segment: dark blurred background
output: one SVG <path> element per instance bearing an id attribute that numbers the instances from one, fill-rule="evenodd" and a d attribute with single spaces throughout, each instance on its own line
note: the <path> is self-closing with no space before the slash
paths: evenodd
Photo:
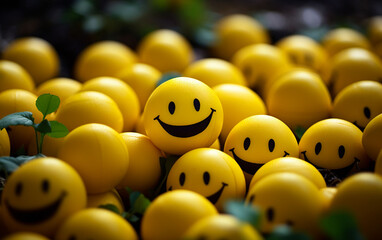
<path id="1" fill-rule="evenodd" d="M 382 15 L 382 1 L 372 0 L 324 0 L 320 1 L 300 0 L 239 0 L 235 1 L 225 0 L 214 0 L 210 1 L 196 0 L 154 0 L 148 1 L 128 0 L 2 0 L 0 11 L 0 51 L 15 38 L 26 36 L 37 36 L 49 41 L 56 49 L 60 57 L 61 63 L 61 76 L 70 77 L 74 62 L 80 51 L 90 44 L 100 40 L 115 40 L 123 42 L 134 50 L 142 37 L 150 31 L 160 28 L 168 28 L 176 30 L 188 38 L 195 48 L 200 50 L 201 54 L 209 54 L 206 50 L 213 40 L 212 27 L 217 20 L 223 16 L 235 13 L 243 13 L 252 16 L 261 22 L 268 30 L 273 43 L 285 36 L 296 33 L 309 35 L 319 41 L 325 32 L 335 27 L 352 27 L 364 33 L 365 20 L 373 16 Z"/>

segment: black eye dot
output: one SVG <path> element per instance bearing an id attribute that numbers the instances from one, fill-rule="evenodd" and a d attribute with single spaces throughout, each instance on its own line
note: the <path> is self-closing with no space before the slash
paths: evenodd
<path id="1" fill-rule="evenodd" d="M 76 240 L 76 236 L 74 235 L 70 235 L 68 239 L 69 240 Z"/>
<path id="2" fill-rule="evenodd" d="M 273 208 L 268 208 L 266 212 L 266 216 L 268 220 L 268 221 L 272 222 L 274 218 L 274 212 Z"/>
<path id="3" fill-rule="evenodd" d="M 293 226 L 294 224 L 294 222 L 290 220 L 287 220 L 286 223 L 288 226 Z"/>
<path id="4" fill-rule="evenodd" d="M 23 187 L 22 182 L 21 184 L 20 182 L 16 184 L 15 190 L 15 194 L 16 196 L 20 196 L 22 192 Z"/>
<path id="5" fill-rule="evenodd" d="M 245 138 L 244 142 L 243 146 L 244 144 L 244 148 L 246 151 L 249 147 L 251 142 L 250 139 L 251 138 L 246 137 L 248 138 Z"/>
<path id="6" fill-rule="evenodd" d="M 209 172 L 204 172 L 203 176 L 203 180 L 206 186 L 207 185 L 208 185 L 210 181 L 210 176 Z"/>
<path id="7" fill-rule="evenodd" d="M 315 146 L 315 153 L 317 156 L 320 152 L 322 147 L 322 145 L 319 141 Z"/>
<path id="8" fill-rule="evenodd" d="M 46 193 L 49 191 L 50 187 L 49 181 L 45 179 L 45 180 L 42 181 L 42 183 L 41 187 L 43 192 Z"/>
<path id="9" fill-rule="evenodd" d="M 370 119 L 371 113 L 369 108 L 368 107 L 364 107 L 363 111 L 365 116 L 366 116 L 366 118 Z"/>
<path id="10" fill-rule="evenodd" d="M 198 111 L 200 110 L 200 102 L 196 97 L 193 102 L 195 110 Z"/>
<path id="11" fill-rule="evenodd" d="M 249 197 L 249 201 L 250 203 L 254 201 L 255 197 L 255 195 L 253 194 Z"/>
<path id="12" fill-rule="evenodd" d="M 174 114 L 175 110 L 175 103 L 172 101 L 171 101 L 168 106 L 168 111 L 169 109 L 170 114 Z"/>
<path id="13" fill-rule="evenodd" d="M 271 138 L 268 142 L 268 147 L 270 152 L 274 152 L 273 151 L 275 147 L 275 141 L 272 139 Z"/>
<path id="14" fill-rule="evenodd" d="M 179 177 L 179 182 L 181 186 L 183 186 L 185 182 L 185 177 L 186 177 L 184 172 L 182 172 Z"/>
<path id="15" fill-rule="evenodd" d="M 338 154 L 340 158 L 344 158 L 343 157 L 345 153 L 345 148 L 342 144 L 341 146 L 339 146 L 338 150 Z"/>

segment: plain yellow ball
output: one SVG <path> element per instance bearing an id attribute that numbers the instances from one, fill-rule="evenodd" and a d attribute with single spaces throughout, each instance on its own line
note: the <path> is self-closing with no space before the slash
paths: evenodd
<path id="1" fill-rule="evenodd" d="M 35 84 L 32 78 L 28 72 L 20 65 L 14 62 L 9 61 L 5 60 L 0 60 L 0 92 L 10 89 L 23 89 L 28 91 L 33 92 L 35 88 Z"/>

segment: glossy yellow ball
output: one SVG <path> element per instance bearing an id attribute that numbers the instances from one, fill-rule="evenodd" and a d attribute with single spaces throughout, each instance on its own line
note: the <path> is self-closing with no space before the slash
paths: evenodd
<path id="1" fill-rule="evenodd" d="M 14 62 L 5 60 L 0 60 L 0 92 L 10 89 L 21 89 L 26 90 L 30 92 L 33 92 L 35 88 L 35 84 L 32 78 L 28 72 L 20 65 Z"/>

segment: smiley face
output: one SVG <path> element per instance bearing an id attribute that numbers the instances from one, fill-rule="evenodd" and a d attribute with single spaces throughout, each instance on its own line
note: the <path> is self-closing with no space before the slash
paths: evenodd
<path id="1" fill-rule="evenodd" d="M 345 120 L 332 118 L 323 120 L 311 126 L 304 134 L 301 139 L 299 144 L 300 154 L 300 158 L 305 160 L 320 168 L 331 169 L 340 176 L 345 176 L 353 169 L 368 168 L 369 161 L 362 145 L 362 132 L 353 124 Z"/>
<path id="2" fill-rule="evenodd" d="M 317 223 L 323 208 L 323 203 L 320 197 L 319 189 L 309 180 L 299 174 L 288 172 L 279 172 L 264 177 L 250 189 L 246 198 L 246 202 L 260 208 L 261 213 L 260 226 L 261 233 L 270 233 L 275 226 L 282 224 L 289 225 L 292 229 L 302 231 L 309 233 L 313 236 L 317 234 Z"/>
<path id="3" fill-rule="evenodd" d="M 232 129 L 227 138 L 223 151 L 233 157 L 240 166 L 246 176 L 248 183 L 257 170 L 265 163 L 276 158 L 289 156 L 290 157 L 298 157 L 298 143 L 293 133 L 287 125 L 277 118 L 267 115 L 254 115 L 241 121 Z"/>
<path id="4" fill-rule="evenodd" d="M 56 229 L 66 217 L 86 207 L 86 193 L 84 184 L 76 171 L 71 166 L 60 160 L 52 158 L 40 158 L 24 164 L 11 175 L 6 184 L 2 195 L 3 217 L 8 228 L 12 231 L 31 231 L 50 236 L 54 233 Z"/>
<path id="5" fill-rule="evenodd" d="M 58 230 L 56 234 L 55 239 L 60 240 L 86 240 L 90 239 L 94 240 L 111 239 L 128 239 L 137 240 L 138 238 L 136 233 L 130 223 L 117 214 L 112 212 L 108 210 L 97 208 L 87 208 L 89 209 L 82 210 L 74 214 L 67 219 L 63 223 Z"/>
<path id="6" fill-rule="evenodd" d="M 201 147 L 208 147 L 216 140 L 219 135 L 222 128 L 223 120 L 223 113 L 221 104 L 217 96 L 212 89 L 202 82 L 192 78 L 178 77 L 165 82 L 155 89 L 149 98 L 145 107 L 143 115 L 143 124 L 147 135 L 157 147 L 166 152 L 172 154 L 180 155 L 190 150 Z"/>
<path id="7" fill-rule="evenodd" d="M 167 190 L 186 189 L 194 191 L 204 196 L 218 208 L 218 210 L 222 210 L 224 204 L 227 199 L 238 198 L 244 197 L 245 191 L 245 181 L 243 173 L 237 163 L 230 156 L 223 152 L 215 149 L 207 148 L 200 148 L 188 152 L 176 161 L 169 173 L 167 181 Z"/>
<path id="8" fill-rule="evenodd" d="M 346 120 L 353 123 L 363 131 L 363 130 L 370 121 L 379 114 L 382 113 L 382 84 L 378 82 L 374 81 L 359 81 L 348 86 L 341 90 L 335 98 L 333 104 L 332 117 L 338 118 Z"/>

